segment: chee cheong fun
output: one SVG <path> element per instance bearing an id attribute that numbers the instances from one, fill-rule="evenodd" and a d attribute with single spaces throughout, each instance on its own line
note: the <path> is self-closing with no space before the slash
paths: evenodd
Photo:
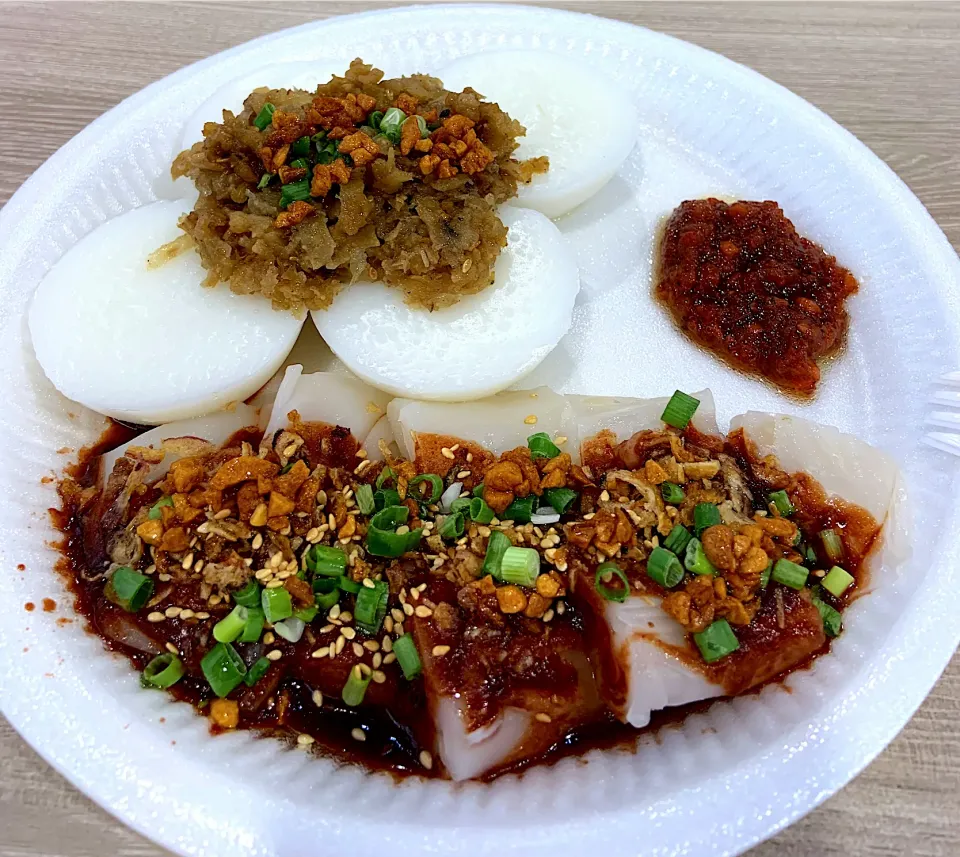
<path id="1" fill-rule="evenodd" d="M 68 555 L 81 609 L 108 644 L 132 657 L 146 687 L 163 688 L 207 713 L 216 729 L 258 728 L 372 767 L 461 779 L 492 776 L 646 727 L 654 711 L 746 691 L 811 662 L 841 632 L 844 608 L 867 586 L 869 558 L 882 538 L 896 496 L 897 468 L 886 456 L 850 436 L 795 418 L 749 413 L 724 437 L 715 429 L 710 392 L 653 400 L 563 396 L 546 389 L 501 394 L 481 404 L 443 404 L 384 398 L 359 382 L 293 367 L 255 426 L 250 408 L 187 425 L 157 428 L 111 455 L 89 458 L 61 484 Z"/>

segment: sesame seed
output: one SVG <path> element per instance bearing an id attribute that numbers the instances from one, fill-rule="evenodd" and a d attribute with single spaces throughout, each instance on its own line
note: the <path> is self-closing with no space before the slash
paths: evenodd
<path id="1" fill-rule="evenodd" d="M 602 502 L 606 502 L 610 500 L 610 496 L 608 491 L 604 490 L 599 496 L 599 500 Z"/>
<path id="2" fill-rule="evenodd" d="M 282 652 L 278 649 L 273 649 L 266 654 L 266 657 L 268 660 L 275 661 L 279 660 L 282 656 Z"/>
<path id="3" fill-rule="evenodd" d="M 195 613 L 195 618 L 201 620 L 205 620 L 210 618 L 210 614 L 205 611 L 200 611 Z"/>
<path id="4" fill-rule="evenodd" d="M 272 576 L 273 574 L 273 570 L 268 568 L 263 568 L 265 569 L 260 569 L 255 572 L 254 577 L 258 580 L 262 581 Z"/>
<path id="5" fill-rule="evenodd" d="M 162 582 L 167 582 L 171 580 L 171 576 L 170 575 L 165 573 L 160 573 L 162 574 L 158 574 L 158 579 Z"/>
<path id="6" fill-rule="evenodd" d="M 181 610 L 179 618 L 186 619 L 193 618 L 195 614 L 192 609 L 189 608 Z"/>
<path id="7" fill-rule="evenodd" d="M 524 423 L 528 425 L 535 425 L 538 421 L 537 415 L 531 414 L 524 419 Z"/>
<path id="8" fill-rule="evenodd" d="M 555 442 L 557 445 L 561 445 L 565 444 L 569 439 L 565 436 L 560 435 L 555 438 Z"/>
<path id="9" fill-rule="evenodd" d="M 463 479 L 469 476 L 471 471 L 467 470 L 462 470 L 457 473 L 457 478 L 459 479 Z"/>
<path id="10" fill-rule="evenodd" d="M 164 614 L 160 612 L 155 611 L 148 614 L 147 619 L 150 622 L 154 623 L 163 621 L 165 618 Z"/>
<path id="11" fill-rule="evenodd" d="M 254 537 L 251 544 L 252 549 L 257 550 L 262 546 L 263 542 L 263 538 L 262 534 L 258 532 Z"/>
<path id="12" fill-rule="evenodd" d="M 363 647 L 359 643 L 355 642 L 352 645 L 352 650 L 355 656 L 359 658 L 363 657 L 364 653 Z"/>
<path id="13" fill-rule="evenodd" d="M 554 611 L 551 607 L 543 614 L 542 619 L 545 622 L 550 622 L 554 617 Z"/>
<path id="14" fill-rule="evenodd" d="M 414 609 L 412 605 L 408 603 L 403 603 L 403 611 L 407 616 L 414 615 Z"/>
<path id="15" fill-rule="evenodd" d="M 312 699 L 314 703 L 317 707 L 321 707 L 323 703 L 323 693 L 319 690 L 314 690 L 312 694 Z"/>
<path id="16" fill-rule="evenodd" d="M 388 634 L 393 632 L 393 619 L 391 615 L 384 616 L 384 627 Z"/>
<path id="17" fill-rule="evenodd" d="M 418 605 L 414 611 L 417 617 L 424 618 L 428 618 L 433 615 L 433 611 L 429 608 L 424 605 Z"/>
<path id="18" fill-rule="evenodd" d="M 165 645 L 166 649 L 173 654 L 178 654 L 178 648 L 173 644 L 168 641 Z"/>
<path id="19" fill-rule="evenodd" d="M 326 624 L 319 629 L 319 633 L 323 634 L 324 633 L 328 633 L 333 630 L 335 626 L 332 624 Z"/>
<path id="20" fill-rule="evenodd" d="M 356 632 L 354 628 L 348 626 L 341 629 L 341 635 L 348 640 L 352 640 L 356 637 Z"/>
<path id="21" fill-rule="evenodd" d="M 340 613 L 339 620 L 343 623 L 349 623 L 353 619 L 353 615 L 348 611 L 343 611 Z"/>
<path id="22" fill-rule="evenodd" d="M 365 578 L 362 583 L 362 585 L 368 588 L 372 589 L 376 588 L 375 584 L 371 578 Z"/>
<path id="23" fill-rule="evenodd" d="M 144 574 L 149 575 L 153 575 L 156 571 L 156 564 L 151 564 L 144 570 Z"/>
<path id="24" fill-rule="evenodd" d="M 268 631 L 264 634 L 263 639 L 263 645 L 270 645 L 274 643 L 276 638 L 273 633 Z"/>
<path id="25" fill-rule="evenodd" d="M 374 669 L 371 673 L 372 680 L 376 683 L 384 683 L 386 680 L 386 676 L 384 672 L 378 669 Z"/>
<path id="26" fill-rule="evenodd" d="M 364 676 L 371 676 L 372 670 L 370 666 L 364 663 L 360 663 L 355 666 L 361 671 Z"/>
<path id="27" fill-rule="evenodd" d="M 175 606 L 170 606 L 164 611 L 164 615 L 168 618 L 176 618 L 180 613 L 182 608 Z"/>
<path id="28" fill-rule="evenodd" d="M 332 530 L 337 528 L 336 519 L 334 515 L 331 512 L 328 516 L 328 527 Z"/>
<path id="29" fill-rule="evenodd" d="M 393 642 L 391 636 L 385 635 L 382 641 L 382 650 L 387 653 L 392 651 L 393 646 Z"/>
<path id="30" fill-rule="evenodd" d="M 450 651 L 450 646 L 446 645 L 437 645 L 433 647 L 432 652 L 433 656 L 437 657 L 441 657 L 446 654 Z"/>
<path id="31" fill-rule="evenodd" d="M 469 451 L 466 456 L 466 460 L 468 463 L 472 463 L 473 459 L 473 454 Z"/>
<path id="32" fill-rule="evenodd" d="M 535 715 L 535 719 L 541 722 L 545 723 L 549 723 L 553 720 L 550 716 L 542 712 L 539 712 Z"/>
<path id="33" fill-rule="evenodd" d="M 307 734 L 300 734 L 297 738 L 297 744 L 300 746 L 308 746 L 314 743 L 315 739 L 311 735 Z"/>
<path id="34" fill-rule="evenodd" d="M 347 641 L 345 637 L 341 636 L 337 639 L 335 646 L 334 646 L 336 654 L 340 654 L 342 651 Z"/>
<path id="35" fill-rule="evenodd" d="M 404 630 L 403 623 L 397 623 L 395 626 L 395 630 L 394 632 L 397 638 L 403 636 L 405 632 Z"/>
<path id="36" fill-rule="evenodd" d="M 565 602 L 559 600 L 556 604 L 556 613 L 559 615 L 564 615 L 566 608 Z"/>
<path id="37" fill-rule="evenodd" d="M 271 556 L 269 563 L 269 567 L 273 569 L 277 569 L 280 565 L 283 560 L 283 553 L 278 551 Z"/>
<path id="38" fill-rule="evenodd" d="M 363 645 L 364 648 L 371 652 L 376 652 L 380 649 L 380 644 L 375 640 L 366 640 Z"/>
<path id="39" fill-rule="evenodd" d="M 273 589 L 283 587 L 283 580 L 275 578 L 266 583 L 266 588 Z"/>
<path id="40" fill-rule="evenodd" d="M 325 657 L 328 653 L 328 647 L 322 647 L 310 653 L 312 658 L 321 658 Z"/>
<path id="41" fill-rule="evenodd" d="M 428 751 L 424 750 L 420 752 L 419 757 L 420 762 L 423 767 L 428 770 L 432 769 L 433 763 L 433 759 L 431 754 Z"/>
<path id="42" fill-rule="evenodd" d="M 453 460 L 455 456 L 451 449 L 446 447 L 442 447 L 441 452 L 442 456 L 448 459 Z"/>
<path id="43" fill-rule="evenodd" d="M 366 740 L 366 736 L 362 729 L 358 727 L 356 727 L 351 730 L 351 735 L 353 739 L 359 742 L 363 742 Z"/>
<path id="44" fill-rule="evenodd" d="M 372 660 L 372 664 L 375 670 L 380 667 L 383 659 L 383 657 L 378 651 L 373 656 Z"/>
<path id="45" fill-rule="evenodd" d="M 416 588 L 412 588 L 410 594 L 411 599 L 415 601 L 419 599 L 420 595 L 420 591 Z"/>
<path id="46" fill-rule="evenodd" d="M 395 622 L 398 622 L 402 623 L 404 619 L 404 615 L 403 611 L 397 608 L 391 608 L 391 616 Z"/>
<path id="47" fill-rule="evenodd" d="M 339 604 L 334 604 L 330 609 L 328 613 L 328 619 L 335 619 L 340 616 L 341 610 Z"/>
<path id="48" fill-rule="evenodd" d="M 384 656 L 382 663 L 386 665 L 393 663 L 396 659 L 396 656 L 394 652 L 391 652 Z"/>

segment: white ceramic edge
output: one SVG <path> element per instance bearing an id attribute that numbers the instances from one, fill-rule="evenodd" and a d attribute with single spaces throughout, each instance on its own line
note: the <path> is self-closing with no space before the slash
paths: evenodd
<path id="1" fill-rule="evenodd" d="M 769 759 L 770 767 L 790 768 L 798 787 L 791 800 L 745 817 L 732 815 L 730 824 L 711 832 L 710 851 L 715 854 L 737 854 L 795 821 L 842 787 L 870 762 L 909 720 L 941 673 L 960 640 L 960 623 L 943 605 L 947 604 L 948 581 L 933 579 L 927 591 L 929 598 L 922 606 L 916 598 L 896 622 L 897 633 L 891 634 L 900 644 L 860 694 L 849 699 L 839 715 L 825 725 L 816 757 L 826 753 L 843 759 L 846 765 L 833 765 L 826 776 L 817 771 L 818 789 L 807 787 L 813 754 L 796 754 L 810 736 L 785 734 L 782 751 Z M 897 176 L 853 136 L 807 102 L 760 75 L 712 52 L 664 35 L 659 37 L 672 41 L 678 55 L 695 55 L 699 61 L 764 92 L 778 91 L 778 97 L 838 147 L 857 160 L 857 169 L 875 180 L 877 191 L 903 208 L 915 238 L 929 245 L 930 259 L 951 281 L 960 281 L 960 262 L 933 219 Z M 116 114 L 138 108 L 151 98 L 154 88 L 174 82 L 197 70 L 249 49 L 250 45 L 276 37 L 274 33 L 196 63 L 138 92 L 96 120 L 62 148 L 27 181 L 0 212 L 0 234 L 7 243 L 30 229 L 29 211 L 41 173 L 49 172 L 66 162 L 70 154 L 93 142 Z M 92 780 L 69 768 L 56 757 L 56 746 L 47 734 L 34 730 L 31 723 L 10 719 L 13 726 L 50 763 L 79 788 L 134 829 L 183 854 L 206 854 L 202 845 L 168 834 L 158 838 L 150 823 L 151 814 L 139 814 L 124 801 L 124 783 Z M 850 746 L 849 731 L 838 728 L 867 715 L 877 705 L 885 706 L 885 735 L 863 746 Z M 594 819 L 605 826 L 603 839 L 627 843 L 643 831 L 631 827 L 632 810 Z M 954 625 L 952 635 L 942 634 L 935 644 L 900 630 L 916 626 L 921 617 L 926 625 L 936 619 Z M 512 8 L 484 6 L 429 7 L 432 13 L 513 15 Z M 536 9 L 543 17 L 593 18 L 596 26 L 618 31 L 633 26 L 571 12 Z M 360 13 L 352 18 L 415 15 L 422 6 Z M 901 678 L 912 686 L 910 693 L 893 699 L 889 691 Z M 723 775 L 730 788 L 743 772 L 737 769 Z M 374 841 L 357 841 L 358 852 L 374 851 Z M 438 842 L 451 850 L 459 850 L 456 840 L 445 837 Z M 728 802 L 737 790 L 731 787 L 728 795 L 713 795 L 714 800 Z M 423 839 L 424 850 L 437 850 L 437 840 Z M 640 847 L 621 847 L 622 853 L 640 853 Z M 960 515 L 955 511 L 950 526 L 960 525 Z M 8 692 L 0 686 L 0 710 Z M 682 853 L 702 853 L 707 849 L 695 848 Z M 705 782 L 704 800 L 709 794 L 710 782 Z M 324 21 L 302 27 L 324 27 Z M 658 849 L 657 854 L 681 853 Z M 689 849 L 696 839 L 684 843 Z"/>

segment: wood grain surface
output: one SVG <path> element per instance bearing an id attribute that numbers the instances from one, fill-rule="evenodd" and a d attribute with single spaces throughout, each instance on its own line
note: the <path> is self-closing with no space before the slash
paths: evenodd
<path id="1" fill-rule="evenodd" d="M 629 21 L 695 42 L 754 68 L 813 102 L 865 142 L 903 178 L 936 218 L 955 248 L 960 247 L 960 85 L 960 5 L 949 3 L 729 3 L 725 4 L 600 2 L 548 4 Z M 198 59 L 272 31 L 329 16 L 397 4 L 383 3 L 185 3 L 0 3 L 0 114 L 8 118 L 0 142 L 0 204 L 49 156 L 96 117 L 147 84 Z M 800 822 L 751 852 L 754 857 L 805 857 L 809 855 L 960 855 L 960 657 L 956 659 L 906 729 L 859 778 Z M 73 788 L 37 756 L 0 717 L 0 857 L 158 857 L 167 853 L 123 826 Z"/>

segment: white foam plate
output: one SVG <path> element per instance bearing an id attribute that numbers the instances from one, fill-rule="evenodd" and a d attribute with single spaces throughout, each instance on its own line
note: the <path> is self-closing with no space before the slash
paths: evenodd
<path id="1" fill-rule="evenodd" d="M 960 368 L 960 263 L 932 219 L 897 177 L 854 138 L 804 101 L 760 76 L 702 49 L 625 24 L 546 9 L 430 6 L 338 18 L 276 34 L 212 57 L 152 85 L 94 122 L 46 163 L 0 212 L 0 530 L 0 603 L 5 605 L 0 643 L 0 699 L 4 713 L 25 738 L 73 783 L 135 829 L 180 854 L 295 857 L 320 853 L 603 854 L 736 854 L 804 814 L 851 779 L 891 740 L 927 694 L 960 639 L 960 617 L 952 606 L 960 578 L 955 549 L 960 533 L 956 459 L 920 443 L 931 386 L 940 374 Z M 873 592 L 848 610 L 846 633 L 814 667 L 758 694 L 720 703 L 628 751 L 597 752 L 484 785 L 391 780 L 243 734 L 209 737 L 205 720 L 159 693 L 142 693 L 127 661 L 110 655 L 78 623 L 56 626 L 55 617 L 70 614 L 70 597 L 54 572 L 47 508 L 56 502 L 52 485 L 40 481 L 63 466 L 66 454 L 98 436 L 103 420 L 56 395 L 36 365 L 26 333 L 26 304 L 43 273 L 72 243 L 109 217 L 151 200 L 183 130 L 169 117 L 186 116 L 217 87 L 281 56 L 290 61 L 364 58 L 387 67 L 430 72 L 464 53 L 518 46 L 581 57 L 629 87 L 645 128 L 637 147 L 610 186 L 560 223 L 577 252 L 585 280 L 572 331 L 527 382 L 574 392 L 639 395 L 712 387 L 722 421 L 745 409 L 795 412 L 855 433 L 890 452 L 902 466 L 915 516 L 910 560 L 876 565 Z M 650 298 L 650 239 L 660 218 L 685 198 L 709 193 L 778 200 L 801 232 L 822 243 L 860 278 L 848 351 L 827 370 L 816 402 L 802 407 L 733 372 L 683 341 Z M 61 605 L 56 614 L 26 613 L 21 605 L 50 596 Z"/>

